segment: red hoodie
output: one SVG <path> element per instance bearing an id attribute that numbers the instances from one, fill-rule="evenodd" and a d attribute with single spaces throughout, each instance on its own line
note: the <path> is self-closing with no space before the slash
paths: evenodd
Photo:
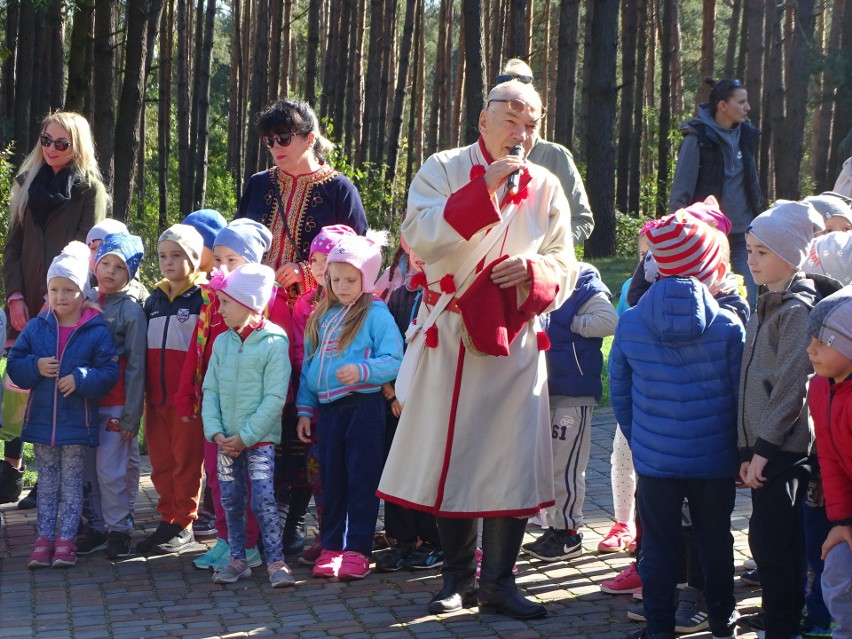
<path id="1" fill-rule="evenodd" d="M 824 377 L 814 376 L 809 387 L 809 404 L 815 427 L 818 454 L 828 520 L 835 524 L 852 525 L 852 378 L 836 384 Z"/>

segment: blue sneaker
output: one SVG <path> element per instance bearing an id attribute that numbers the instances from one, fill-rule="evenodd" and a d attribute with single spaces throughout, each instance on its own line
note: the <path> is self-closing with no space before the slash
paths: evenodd
<path id="1" fill-rule="evenodd" d="M 215 545 L 202 555 L 193 560 L 193 564 L 195 568 L 203 570 L 214 569 L 219 565 L 224 557 L 226 564 L 230 554 L 230 548 L 228 543 L 225 539 L 218 538 Z"/>
<path id="2" fill-rule="evenodd" d="M 261 566 L 263 562 L 259 550 L 256 545 L 255 547 L 246 549 L 246 561 L 249 568 L 255 568 Z M 213 567 L 214 571 L 224 569 L 231 557 L 229 550 L 220 559 L 216 566 Z"/>
<path id="3" fill-rule="evenodd" d="M 830 639 L 832 636 L 832 630 L 836 625 L 833 621 L 827 626 L 822 626 L 816 625 L 807 620 L 803 620 L 800 629 L 801 636 L 814 639 Z"/>

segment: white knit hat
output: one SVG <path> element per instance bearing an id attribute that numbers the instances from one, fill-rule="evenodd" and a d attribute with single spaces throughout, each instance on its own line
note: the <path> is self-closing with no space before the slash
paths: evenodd
<path id="1" fill-rule="evenodd" d="M 129 233 L 128 229 L 126 225 L 120 221 L 113 218 L 107 218 L 92 227 L 87 234 L 85 243 L 88 245 L 97 240 L 103 240 L 108 234 L 123 233 Z"/>
<path id="2" fill-rule="evenodd" d="M 815 234 L 825 229 L 823 218 L 812 205 L 804 202 L 777 200 L 773 207 L 756 217 L 747 231 L 793 268 L 800 269 L 806 260 L 809 246 Z"/>
<path id="3" fill-rule="evenodd" d="M 803 268 L 806 272 L 822 274 L 833 278 L 841 282 L 844 286 L 852 283 L 852 233 L 836 231 L 815 237 L 809 251 L 807 262 Z"/>
<path id="4" fill-rule="evenodd" d="M 86 245 L 78 241 L 71 241 L 53 260 L 47 272 L 47 282 L 56 277 L 64 277 L 71 280 L 82 292 L 87 285 L 89 276 L 89 263 L 90 251 Z"/>
<path id="5" fill-rule="evenodd" d="M 231 297 L 234 301 L 256 313 L 262 314 L 272 296 L 275 278 L 275 273 L 272 268 L 265 265 L 254 263 L 248 263 L 222 276 L 218 280 L 215 274 L 209 285 L 211 289 L 219 291 Z"/>
<path id="6" fill-rule="evenodd" d="M 187 256 L 193 267 L 193 271 L 197 271 L 199 267 L 204 246 L 204 241 L 202 235 L 194 227 L 184 224 L 174 224 L 163 232 L 158 240 L 158 245 L 164 241 L 171 241 L 177 243 Z"/>
<path id="7" fill-rule="evenodd" d="M 387 232 L 369 230 L 366 236 L 344 236 L 330 252 L 327 259 L 326 270 L 331 263 L 346 263 L 358 269 L 362 275 L 362 293 L 371 293 L 376 290 L 375 283 L 382 266 L 382 257 L 381 248 L 387 244 Z"/>

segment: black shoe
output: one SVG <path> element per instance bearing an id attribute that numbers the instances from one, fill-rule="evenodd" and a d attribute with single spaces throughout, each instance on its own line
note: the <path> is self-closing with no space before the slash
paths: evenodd
<path id="1" fill-rule="evenodd" d="M 539 548 L 548 541 L 551 535 L 555 532 L 556 528 L 549 527 L 536 539 L 532 542 L 524 543 L 521 548 L 521 554 L 528 554 L 531 550 L 535 550 Z"/>
<path id="2" fill-rule="evenodd" d="M 743 584 L 751 586 L 760 586 L 761 584 L 759 573 L 759 569 L 754 570 L 745 572 L 740 575 L 740 580 Z"/>
<path id="3" fill-rule="evenodd" d="M 0 504 L 5 503 L 10 503 L 18 501 L 23 489 L 23 484 L 24 466 L 19 470 L 4 460 L 0 460 Z"/>
<path id="4" fill-rule="evenodd" d="M 218 533 L 215 522 L 215 518 L 200 517 L 193 522 L 192 527 L 193 535 L 198 538 L 216 537 Z"/>
<path id="5" fill-rule="evenodd" d="M 709 621 L 707 608 L 702 591 L 688 586 L 679 591 L 678 603 L 675 615 L 675 633 L 692 634 L 709 628 Z"/>
<path id="6" fill-rule="evenodd" d="M 136 551 L 141 554 L 147 554 L 153 551 L 155 547 L 170 540 L 181 530 L 180 526 L 163 521 L 160 521 L 156 530 L 144 539 L 137 543 L 136 547 Z"/>
<path id="7" fill-rule="evenodd" d="M 582 554 L 582 534 L 578 532 L 551 528 L 549 536 L 546 532 L 539 540 L 526 549 L 530 555 L 543 561 L 552 562 L 578 557 Z"/>
<path id="8" fill-rule="evenodd" d="M 442 571 L 443 582 L 441 590 L 430 599 L 427 610 L 432 614 L 441 614 L 454 612 L 476 605 L 477 599 L 475 550 L 476 552 L 477 520 L 464 518 L 439 518 L 437 520 L 438 530 L 444 552 Z"/>
<path id="9" fill-rule="evenodd" d="M 108 533 L 108 538 L 106 554 L 107 559 L 112 560 L 126 557 L 131 554 L 131 535 L 117 531 L 112 531 Z"/>
<path id="10" fill-rule="evenodd" d="M 282 540 L 283 554 L 288 555 L 299 554 L 303 552 L 306 541 L 306 515 L 312 494 L 310 487 L 291 487 L 288 513 L 282 531 Z"/>
<path id="11" fill-rule="evenodd" d="M 644 603 L 639 603 L 639 604 L 630 608 L 627 613 L 627 618 L 632 621 L 641 622 L 646 621 L 644 610 Z"/>
<path id="12" fill-rule="evenodd" d="M 473 607 L 477 602 L 477 594 L 475 580 L 471 578 L 459 582 L 453 576 L 445 573 L 443 588 L 432 597 L 428 604 L 428 611 L 432 614 L 442 614 L 460 611 L 464 608 Z"/>
<path id="13" fill-rule="evenodd" d="M 444 554 L 443 550 L 436 548 L 428 542 L 423 542 L 412 551 L 404 560 L 404 567 L 414 570 L 428 570 L 441 568 L 444 561 Z"/>
<path id="14" fill-rule="evenodd" d="M 376 570 L 380 572 L 394 572 L 398 571 L 404 567 L 409 556 L 414 552 L 415 548 L 414 544 L 402 544 L 402 545 L 394 547 L 382 553 L 376 561 Z"/>
<path id="15" fill-rule="evenodd" d="M 76 537 L 76 551 L 77 555 L 87 555 L 106 548 L 107 546 L 108 537 L 106 533 L 87 527 Z"/>
<path id="16" fill-rule="evenodd" d="M 173 523 L 172 525 L 178 529 L 177 533 L 172 537 L 163 543 L 156 545 L 152 552 L 159 554 L 165 554 L 178 553 L 195 543 L 192 531 L 191 526 L 183 529 Z"/>
<path id="17" fill-rule="evenodd" d="M 27 496 L 18 503 L 18 509 L 27 510 L 35 509 L 37 506 L 37 494 L 38 484 L 36 483 L 32 488 Z"/>

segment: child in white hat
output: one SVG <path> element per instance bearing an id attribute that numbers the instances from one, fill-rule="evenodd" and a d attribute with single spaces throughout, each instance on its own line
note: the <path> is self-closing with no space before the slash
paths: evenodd
<path id="1" fill-rule="evenodd" d="M 313 428 L 317 430 L 324 505 L 321 538 L 322 551 L 314 565 L 313 576 L 348 580 L 364 578 L 370 572 L 369 563 L 379 503 L 376 494 L 383 463 L 386 410 L 380 387 L 396 378 L 402 358 L 402 340 L 393 318 L 384 303 L 373 300 L 374 284 L 381 267 L 381 242 L 363 236 L 344 236 L 328 254 L 326 270 L 328 292 L 309 319 L 305 333 L 305 356 L 297 400 L 299 438 L 310 442 Z M 314 415 L 318 421 L 312 426 Z"/>
<path id="2" fill-rule="evenodd" d="M 296 583 L 284 559 L 281 528 L 274 487 L 275 446 L 281 441 L 281 415 L 286 399 L 291 369 L 289 358 L 289 340 L 283 329 L 263 318 L 262 314 L 273 293 L 274 271 L 265 265 L 249 263 L 210 283 L 218 293 L 221 315 L 229 330 L 216 339 L 203 384 L 202 415 L 205 438 L 219 446 L 217 474 L 220 480 L 221 500 L 228 526 L 229 561 L 214 572 L 213 583 L 232 583 L 250 576 L 251 570 L 246 553 L 246 483 L 250 481 L 252 510 L 259 521 L 270 583 L 274 587 L 292 586 Z"/>

